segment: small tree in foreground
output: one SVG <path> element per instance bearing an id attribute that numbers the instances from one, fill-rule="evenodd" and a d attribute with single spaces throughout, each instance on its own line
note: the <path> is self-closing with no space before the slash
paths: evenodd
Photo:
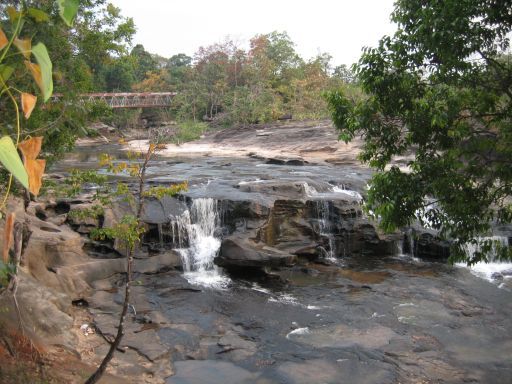
<path id="1" fill-rule="evenodd" d="M 512 0 L 445 0 L 397 0 L 391 18 L 397 25 L 397 31 L 392 37 L 386 36 L 381 39 L 377 48 L 365 48 L 355 69 L 359 83 L 365 93 L 364 97 L 354 100 L 340 92 L 333 92 L 327 96 L 332 112 L 333 121 L 340 132 L 340 138 L 347 142 L 359 134 L 365 142 L 360 158 L 378 170 L 368 192 L 367 207 L 381 218 L 381 225 L 388 230 L 407 225 L 417 219 L 439 231 L 441 236 L 453 238 L 451 261 L 463 260 L 470 264 L 487 259 L 495 245 L 492 240 L 484 238 L 494 223 L 503 224 L 512 222 L 512 58 L 510 54 L 510 34 L 512 30 Z M 389 165 L 394 156 L 407 154 L 411 150 L 415 156 L 408 164 L 408 172 Z M 512 258 L 510 249 L 502 246 L 498 251 L 499 258 Z M 465 253 L 468 244 L 472 244 L 479 250 L 472 255 Z"/>
<path id="2" fill-rule="evenodd" d="M 146 189 L 145 185 L 146 173 L 148 165 L 157 148 L 157 144 L 150 144 L 146 153 L 140 156 L 130 153 L 129 158 L 130 162 L 115 162 L 113 158 L 108 155 L 103 156 L 100 163 L 108 167 L 109 171 L 115 174 L 120 173 L 126 173 L 136 179 L 138 187 L 137 198 L 133 197 L 127 185 L 123 183 L 118 184 L 116 191 L 111 192 L 104 183 L 106 179 L 90 171 L 84 175 L 87 179 L 100 184 L 94 199 L 96 205 L 89 211 L 93 213 L 99 209 L 93 209 L 107 203 L 116 196 L 122 197 L 128 202 L 136 214 L 128 214 L 123 216 L 118 223 L 109 228 L 98 228 L 91 233 L 92 237 L 102 240 L 109 239 L 114 239 L 120 242 L 124 249 L 126 260 L 125 293 L 116 334 L 114 338 L 110 343 L 110 348 L 96 371 L 87 379 L 86 384 L 94 384 L 101 378 L 119 346 L 125 332 L 124 326 L 130 303 L 130 290 L 132 281 L 133 261 L 134 252 L 140 241 L 141 236 L 145 231 L 141 218 L 143 212 L 144 200 L 149 197 L 161 198 L 165 195 L 173 196 L 182 191 L 187 189 L 188 185 L 184 183 L 168 186 L 156 186 Z M 69 183 L 71 192 L 80 193 L 80 188 L 74 188 L 74 183 Z M 78 176 L 76 180 L 86 181 Z"/>

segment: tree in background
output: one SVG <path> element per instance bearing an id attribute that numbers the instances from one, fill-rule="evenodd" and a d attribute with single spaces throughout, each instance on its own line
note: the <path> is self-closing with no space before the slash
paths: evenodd
<path id="1" fill-rule="evenodd" d="M 355 99 L 341 92 L 333 92 L 328 97 L 333 119 L 345 142 L 360 134 L 366 143 L 360 158 L 380 171 L 373 177 L 368 194 L 367 207 L 381 218 L 382 226 L 387 229 L 408 225 L 416 218 L 440 232 L 440 236 L 453 238 L 452 261 L 463 260 L 469 264 L 488 259 L 489 255 L 497 252 L 501 258 L 511 257 L 510 248 L 497 249 L 492 240 L 481 237 L 489 233 L 493 224 L 504 224 L 512 221 L 512 74 L 512 62 L 510 54 L 510 33 L 512 29 L 512 0 L 467 1 L 397 0 L 391 18 L 399 27 L 393 37 L 382 37 L 377 48 L 366 48 L 355 69 L 365 96 Z M 406 171 L 389 165 L 394 156 L 407 154 L 410 150 L 415 154 Z M 479 250 L 471 257 L 464 252 L 469 242 Z"/>
<path id="2" fill-rule="evenodd" d="M 285 32 L 273 32 L 268 34 L 258 35 L 251 39 L 249 51 L 242 49 L 237 41 L 228 38 L 223 42 L 200 48 L 193 59 L 183 54 L 177 54 L 168 60 L 166 68 L 146 74 L 146 79 L 134 85 L 133 89 L 140 91 L 149 91 L 153 89 L 178 92 L 171 108 L 178 120 L 193 120 L 202 119 L 226 126 L 240 124 L 272 121 L 286 114 L 292 114 L 298 119 L 328 117 L 327 104 L 320 94 L 341 84 L 343 80 L 331 75 L 331 56 L 325 53 L 308 61 L 303 60 L 295 50 L 295 45 Z"/>
<path id="3" fill-rule="evenodd" d="M 146 51 L 142 44 L 137 44 L 131 51 L 130 56 L 133 60 L 134 72 L 136 82 L 140 82 L 153 72 L 155 72 L 159 69 L 159 65 L 157 59 L 153 55 Z"/>

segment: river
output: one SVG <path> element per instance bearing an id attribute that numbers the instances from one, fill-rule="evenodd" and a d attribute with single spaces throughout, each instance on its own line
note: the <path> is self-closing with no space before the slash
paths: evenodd
<path id="1" fill-rule="evenodd" d="M 173 158 L 154 158 L 148 169 L 148 184 L 189 181 L 190 189 L 180 198 L 186 208 L 169 217 L 165 227 L 159 227 L 162 252 L 174 248 L 182 257 L 182 268 L 152 275 L 136 273 L 139 306 L 150 319 L 159 341 L 173 363 L 176 374 L 165 379 L 167 384 L 208 383 L 212 384 L 387 383 L 512 383 L 512 286 L 508 277 L 492 278 L 490 273 L 481 276 L 465 267 L 423 260 L 402 252 L 402 244 L 397 240 L 395 251 L 354 253 L 353 243 L 334 235 L 333 201 L 357 205 L 364 192 L 371 170 L 356 166 L 333 166 L 326 164 L 284 164 L 258 158 L 219 158 L 207 156 Z M 269 220 L 240 214 L 235 218 L 225 203 L 248 202 L 259 208 L 284 200 L 289 201 L 310 200 L 308 222 L 303 218 L 294 218 L 303 227 L 291 226 L 284 220 L 272 253 L 284 242 L 289 250 L 297 241 L 297 227 L 307 233 L 309 224 L 322 246 L 317 256 L 281 265 L 261 273 L 243 273 L 238 269 L 224 269 L 215 265 L 223 240 L 234 233 L 250 233 Z M 55 167 L 53 172 L 61 172 L 76 166 L 87 168 L 96 166 L 97 154 L 106 151 L 124 156 L 117 146 L 82 148 Z M 500 270 L 510 268 L 505 265 L 493 265 Z"/>

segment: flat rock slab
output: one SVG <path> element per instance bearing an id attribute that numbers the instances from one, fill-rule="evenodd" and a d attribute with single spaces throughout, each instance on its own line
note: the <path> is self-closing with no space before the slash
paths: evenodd
<path id="1" fill-rule="evenodd" d="M 319 348 L 340 348 L 351 347 L 357 345 L 364 348 L 373 349 L 380 348 L 389 344 L 390 340 L 398 336 L 392 329 L 378 325 L 367 329 L 358 329 L 341 324 L 339 325 L 310 330 L 306 328 L 300 332 L 293 332 L 286 336 L 290 339 Z"/>
<path id="2" fill-rule="evenodd" d="M 282 364 L 277 370 L 277 374 L 279 378 L 279 383 L 288 384 L 310 384 L 314 383 L 345 384 L 387 384 L 396 383 L 396 377 L 391 371 L 385 368 L 385 364 L 379 363 L 368 363 L 357 360 L 341 359 L 335 362 L 321 359 L 316 359 L 298 363 L 290 362 Z"/>
<path id="3" fill-rule="evenodd" d="M 180 361 L 175 363 L 176 375 L 166 380 L 166 384 L 197 384 L 201 383 L 216 384 L 256 384 L 258 375 L 228 362 L 207 360 L 197 361 Z"/>

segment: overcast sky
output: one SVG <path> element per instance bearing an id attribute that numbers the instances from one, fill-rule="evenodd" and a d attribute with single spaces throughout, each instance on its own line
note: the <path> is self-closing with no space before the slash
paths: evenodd
<path id="1" fill-rule="evenodd" d="M 192 56 L 200 46 L 204 46 L 223 41 L 228 36 L 239 42 L 244 47 L 248 47 L 248 40 L 256 34 L 263 34 L 275 31 L 286 31 L 296 45 L 296 49 L 303 58 L 308 59 L 315 56 L 320 52 L 326 52 L 332 55 L 334 65 L 351 64 L 357 61 L 363 46 L 375 46 L 382 35 L 394 33 L 395 28 L 388 19 L 393 9 L 393 0 L 253 0 L 110 0 L 121 9 L 124 16 L 133 17 L 137 28 L 134 44 L 141 43 L 148 51 L 167 57 L 181 52 Z"/>

